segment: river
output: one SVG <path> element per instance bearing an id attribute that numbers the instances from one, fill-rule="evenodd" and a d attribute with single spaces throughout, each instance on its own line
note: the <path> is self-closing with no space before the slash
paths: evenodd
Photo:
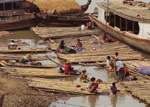
<path id="1" fill-rule="evenodd" d="M 50 107 L 105 107 L 127 107 L 125 106 L 132 107 L 134 106 L 139 107 L 145 107 L 146 105 L 138 100 L 138 99 L 133 98 L 130 94 L 125 94 L 127 95 L 118 95 L 114 98 L 109 97 L 111 96 L 105 95 L 101 95 L 83 96 L 72 96 L 72 94 L 69 98 L 67 97 L 62 98 L 64 99 L 59 99 L 51 104 Z M 45 45 L 40 45 L 43 41 L 33 32 L 29 30 L 21 30 L 19 31 L 12 31 L 13 34 L 9 36 L 5 36 L 1 38 L 2 41 L 9 40 L 9 39 L 12 40 L 12 39 L 16 40 L 20 40 L 26 42 L 30 44 L 29 46 L 24 46 L 20 48 L 35 48 L 48 47 Z M 83 68 L 81 69 L 85 68 L 87 70 L 87 74 L 91 77 L 93 76 L 94 77 L 102 79 L 105 82 L 114 82 L 115 80 L 115 78 L 104 69 L 100 68 L 96 66 L 84 66 L 74 65 L 74 68 Z M 47 55 L 49 55 L 55 59 L 55 60 L 63 63 L 65 62 L 58 59 L 57 60 L 56 54 L 53 52 L 48 52 Z M 79 81 L 79 77 L 75 78 L 71 78 L 63 79 L 65 81 L 71 80 L 74 81 Z M 51 64 L 52 62 L 48 60 L 45 60 L 40 62 L 43 64 Z M 41 56 L 43 55 L 44 56 L 46 54 L 37 54 Z M 2 48 L 6 48 L 8 47 L 4 47 Z"/>
<path id="2" fill-rule="evenodd" d="M 72 96 L 72 94 L 69 98 L 67 97 L 62 98 L 64 99 L 59 99 L 51 104 L 49 107 L 135 107 L 146 107 L 146 104 L 131 96 L 130 94 L 125 94 L 127 95 L 117 95 L 116 97 L 112 98 L 110 96 L 106 95 L 101 95 L 83 96 Z M 48 47 L 45 45 L 40 45 L 43 41 L 33 32 L 29 30 L 21 30 L 19 31 L 12 31 L 13 34 L 9 36 L 2 37 L 1 40 L 7 40 L 9 39 L 20 40 L 24 42 L 26 42 L 30 44 L 29 46 L 24 46 L 20 48 L 39 48 Z M 115 81 L 114 77 L 110 74 L 108 74 L 106 70 L 95 66 L 82 66 L 74 65 L 75 68 L 86 68 L 87 72 L 87 73 L 90 77 L 94 76 L 94 77 L 102 79 L 105 82 L 113 82 Z M 93 0 L 87 12 L 93 12 L 93 10 L 96 6 L 96 2 L 102 1 L 104 0 Z M 57 61 L 62 62 L 64 63 L 65 62 L 58 59 L 57 60 L 56 54 L 53 52 L 48 52 L 47 54 L 51 56 Z M 76 0 L 80 5 L 84 4 L 88 1 L 86 0 Z M 48 60 L 44 60 L 46 61 L 40 61 L 44 64 L 53 63 Z M 80 79 L 78 78 L 71 78 L 73 79 L 69 79 L 70 80 L 78 81 Z M 44 54 L 37 54 L 40 55 L 46 55 Z M 68 79 L 65 79 L 63 80 L 68 81 Z M 6 47 L 0 47 L 3 48 L 8 48 Z M 145 55 L 147 55 L 146 53 Z"/>

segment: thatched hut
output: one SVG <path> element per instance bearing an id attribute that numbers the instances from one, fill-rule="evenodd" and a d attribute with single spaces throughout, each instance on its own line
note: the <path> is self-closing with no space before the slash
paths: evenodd
<path id="1" fill-rule="evenodd" d="M 34 4 L 39 8 L 42 13 L 52 13 L 55 9 L 56 11 L 56 13 L 59 14 L 68 14 L 77 13 L 81 12 L 81 8 L 75 0 L 27 0 L 31 2 L 33 1 Z"/>

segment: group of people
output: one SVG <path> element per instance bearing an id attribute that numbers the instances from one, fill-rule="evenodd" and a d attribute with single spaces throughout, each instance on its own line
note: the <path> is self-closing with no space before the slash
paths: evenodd
<path id="1" fill-rule="evenodd" d="M 103 82 L 101 79 L 97 79 L 97 80 L 95 79 L 95 77 L 92 77 L 90 80 L 87 76 L 86 74 L 86 70 L 85 69 L 82 72 L 80 76 L 80 80 L 81 82 L 87 83 L 87 82 L 90 82 L 89 86 L 87 88 L 90 93 L 96 93 L 97 91 L 96 89 L 98 88 L 98 85 Z M 118 92 L 116 85 L 115 85 L 115 82 L 112 83 L 112 86 L 110 87 L 110 91 L 113 95 L 116 95 L 116 93 Z M 96 80 L 96 81 L 95 81 Z"/>
<path id="2" fill-rule="evenodd" d="M 135 76 L 131 76 L 130 72 L 127 68 L 125 64 L 121 61 L 119 60 L 119 56 L 117 55 L 119 55 L 117 51 L 115 54 L 115 56 L 110 56 L 112 57 L 108 56 L 107 55 L 106 66 L 109 72 L 110 71 L 115 71 L 113 72 L 117 75 L 119 80 L 124 80 L 127 76 L 129 78 L 130 76 L 131 80 L 136 80 L 136 77 Z"/>
<path id="3" fill-rule="evenodd" d="M 87 29 L 88 31 L 89 30 L 93 29 L 94 28 L 93 21 L 90 20 L 87 24 L 87 28 L 86 27 L 84 24 L 80 26 L 82 27 L 79 28 L 79 30 L 83 31 Z"/>
<path id="4" fill-rule="evenodd" d="M 66 45 L 63 39 L 57 48 L 57 52 L 60 53 L 64 54 L 69 53 L 74 53 L 79 52 L 83 50 L 84 50 L 83 45 L 80 39 L 77 39 L 77 41 L 76 46 L 68 47 Z"/>

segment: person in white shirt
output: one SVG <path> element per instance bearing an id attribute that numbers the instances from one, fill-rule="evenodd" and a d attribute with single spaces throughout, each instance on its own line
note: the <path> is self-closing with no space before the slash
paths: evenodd
<path id="1" fill-rule="evenodd" d="M 106 66 L 108 69 L 108 70 L 112 70 L 111 63 L 111 58 L 112 57 L 108 56 L 107 55 Z"/>
<path id="2" fill-rule="evenodd" d="M 81 31 L 84 31 L 85 29 L 85 25 L 81 25 Z"/>
<path id="3" fill-rule="evenodd" d="M 123 80 L 124 78 L 124 65 L 122 61 L 116 60 L 116 67 L 118 72 L 118 76 L 119 80 Z"/>

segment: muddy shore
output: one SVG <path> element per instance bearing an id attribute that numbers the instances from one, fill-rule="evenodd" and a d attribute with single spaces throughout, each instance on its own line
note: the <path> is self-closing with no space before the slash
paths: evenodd
<path id="1" fill-rule="evenodd" d="M 0 89 L 1 101 L 0 101 L 3 107 L 11 107 L 13 105 L 15 107 L 47 107 L 54 101 L 56 101 L 56 99 L 66 96 L 67 95 L 61 94 L 47 93 L 39 90 L 39 91 L 33 89 L 29 87 L 28 86 L 26 78 L 16 77 L 18 76 L 12 76 L 7 73 L 4 73 L 2 70 L 0 73 L 0 84 L 1 88 Z M 4 98 L 1 97 L 4 95 Z"/>

